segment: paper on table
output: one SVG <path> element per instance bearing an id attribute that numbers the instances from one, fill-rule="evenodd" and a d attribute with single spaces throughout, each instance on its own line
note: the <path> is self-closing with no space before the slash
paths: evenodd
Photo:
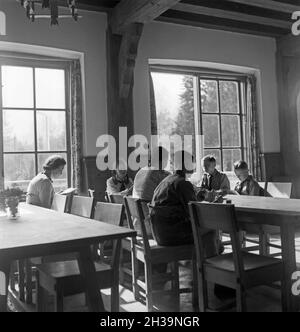
<path id="1" fill-rule="evenodd" d="M 60 192 L 61 195 L 69 195 L 75 193 L 77 189 L 75 188 L 69 188 L 64 191 Z"/>

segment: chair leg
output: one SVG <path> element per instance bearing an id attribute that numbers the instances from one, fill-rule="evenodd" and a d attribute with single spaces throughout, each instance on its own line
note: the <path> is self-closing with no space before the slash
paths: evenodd
<path id="1" fill-rule="evenodd" d="M 198 312 L 199 310 L 199 306 L 198 287 L 198 279 L 197 268 L 197 264 L 195 256 L 193 256 L 192 265 L 192 273 L 193 277 L 192 284 L 192 302 L 194 310 L 194 311 Z"/>
<path id="2" fill-rule="evenodd" d="M 173 262 L 171 265 L 173 278 L 172 279 L 172 290 L 174 293 L 175 301 L 176 305 L 176 309 L 179 313 L 180 311 L 180 291 L 179 272 L 179 266 L 178 262 Z"/>
<path id="3" fill-rule="evenodd" d="M 24 262 L 23 260 L 19 260 L 18 263 L 18 279 L 19 293 L 19 297 L 20 301 L 24 302 L 25 300 L 25 274 L 24 270 L 25 266 L 24 267 Z"/>
<path id="4" fill-rule="evenodd" d="M 237 288 L 236 294 L 237 296 L 237 312 L 247 312 L 246 296 L 246 292 L 245 291 L 241 285 L 240 284 Z"/>
<path id="5" fill-rule="evenodd" d="M 36 275 L 36 304 L 37 312 L 44 312 L 45 310 L 45 298 L 44 293 L 45 295 L 45 290 L 41 287 L 40 282 L 39 276 L 39 272 L 37 270 Z"/>
<path id="6" fill-rule="evenodd" d="M 281 295 L 282 311 L 284 312 L 288 312 L 288 297 L 286 293 L 286 281 L 284 277 L 283 277 L 281 281 Z"/>
<path id="7" fill-rule="evenodd" d="M 32 266 L 29 260 L 26 260 L 25 263 L 25 268 L 26 274 L 25 272 L 26 288 L 26 304 L 31 304 L 33 303 L 32 294 L 33 287 L 32 282 Z"/>
<path id="8" fill-rule="evenodd" d="M 64 310 L 64 297 L 63 290 L 57 284 L 57 288 L 56 291 L 54 304 L 55 306 L 55 312 L 63 312 Z"/>
<path id="9" fill-rule="evenodd" d="M 145 267 L 145 276 L 146 294 L 146 304 L 147 310 L 148 312 L 152 312 L 154 311 L 153 304 L 153 288 L 152 275 L 153 277 L 151 262 L 147 262 L 147 260 L 144 265 Z"/>
<path id="10" fill-rule="evenodd" d="M 139 301 L 140 296 L 139 295 L 139 287 L 137 282 L 139 275 L 139 262 L 136 258 L 135 252 L 134 249 L 132 249 L 131 254 L 132 273 L 132 285 L 133 289 L 134 297 L 136 301 Z"/>
<path id="11" fill-rule="evenodd" d="M 9 284 L 12 291 L 16 291 L 16 286 L 15 273 L 17 269 L 16 266 L 16 262 L 13 262 L 11 267 Z"/>
<path id="12" fill-rule="evenodd" d="M 268 245 L 268 242 L 270 238 L 264 231 L 261 231 L 259 235 L 259 240 L 260 246 L 259 244 L 260 250 L 259 248 L 260 254 L 260 255 L 267 256 L 271 255 L 270 254 L 270 249 Z"/>
<path id="13" fill-rule="evenodd" d="M 204 275 L 201 273 L 202 274 L 198 274 L 198 289 L 199 297 L 198 295 L 199 301 L 199 311 L 204 313 L 205 312 L 209 309 L 208 287 L 208 285 Z"/>

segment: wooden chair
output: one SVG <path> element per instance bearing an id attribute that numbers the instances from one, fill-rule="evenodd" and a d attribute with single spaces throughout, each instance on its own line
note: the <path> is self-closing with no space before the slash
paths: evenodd
<path id="1" fill-rule="evenodd" d="M 155 241 L 148 238 L 148 236 L 145 224 L 145 220 L 149 213 L 148 202 L 128 197 L 124 198 L 126 211 L 128 218 L 128 223 L 131 229 L 135 229 L 135 224 L 139 224 L 142 234 L 141 238 L 139 236 L 132 240 L 131 244 L 132 262 L 132 279 L 134 295 L 137 300 L 141 299 L 141 290 L 145 293 L 147 310 L 150 312 L 154 311 L 153 300 L 153 294 L 161 291 L 154 290 L 155 279 L 161 282 L 171 280 L 172 282 L 171 294 L 175 295 L 175 299 L 178 309 L 180 304 L 180 292 L 183 292 L 187 290 L 180 290 L 179 279 L 179 268 L 178 261 L 193 261 L 194 246 L 190 245 L 173 247 L 163 247 L 158 245 Z M 170 264 L 171 266 L 171 272 L 162 274 L 153 275 L 153 266 L 161 264 Z M 139 273 L 138 262 L 144 263 L 144 277 Z M 192 302 L 196 301 L 195 295 Z"/>
<path id="2" fill-rule="evenodd" d="M 283 264 L 281 260 L 273 258 L 256 255 L 242 251 L 239 236 L 239 229 L 234 205 L 219 204 L 189 203 L 197 258 L 197 268 L 199 287 L 200 312 L 204 312 L 209 311 L 209 301 L 208 296 L 207 283 L 210 282 L 236 290 L 237 312 L 242 312 L 247 311 L 246 299 L 247 291 L 252 288 L 262 285 L 270 285 L 278 281 L 282 281 L 282 306 L 284 311 L 286 310 L 285 297 L 283 293 L 284 289 L 284 283 Z M 231 254 L 226 254 L 208 258 L 205 257 L 204 245 L 201 234 L 202 230 L 217 230 L 221 229 L 226 233 L 230 234 L 233 251 Z"/>
<path id="3" fill-rule="evenodd" d="M 88 218 L 93 218 L 94 208 L 94 198 L 89 197 L 77 196 L 73 196 L 71 208 L 70 213 L 74 215 L 83 217 Z"/>
<path id="4" fill-rule="evenodd" d="M 55 296 L 55 312 L 62 312 L 64 308 L 64 297 L 79 294 L 85 292 L 85 285 L 83 277 L 80 274 L 77 261 L 42 264 L 37 267 L 37 309 L 39 312 L 44 311 L 45 297 L 45 291 Z M 119 312 L 119 265 L 121 240 L 115 240 L 113 246 L 112 255 L 110 259 L 105 262 L 95 262 L 95 266 L 99 281 L 100 289 L 106 289 L 111 288 L 111 312 Z M 121 205 L 106 203 L 97 203 L 95 210 L 95 220 L 104 222 L 118 226 L 122 226 L 122 218 L 124 207 Z"/>
<path id="5" fill-rule="evenodd" d="M 59 194 L 55 194 L 53 200 L 51 208 L 52 210 L 63 213 L 67 212 L 68 206 L 68 196 L 61 195 Z"/>
<path id="6" fill-rule="evenodd" d="M 263 249 L 263 253 L 268 256 L 270 255 L 275 257 L 280 256 L 281 256 L 281 252 L 282 249 L 281 245 L 277 245 L 273 243 L 272 242 L 272 237 L 274 238 L 275 237 L 280 238 L 280 234 L 281 232 L 279 227 L 273 226 L 263 226 L 262 230 L 263 232 L 262 243 L 261 245 Z M 291 198 L 292 190 L 292 183 L 271 183 L 271 182 L 267 184 L 267 191 L 268 195 L 274 198 Z M 280 252 L 275 254 L 271 255 L 271 248 L 275 249 L 280 250 Z"/>
<path id="7" fill-rule="evenodd" d="M 124 196 L 119 194 L 111 194 L 113 195 L 109 195 L 109 199 L 111 203 L 120 204 L 124 204 Z"/>
<path id="8" fill-rule="evenodd" d="M 35 273 L 35 267 L 36 263 L 40 263 L 42 260 L 42 258 L 36 258 L 34 259 L 30 259 L 18 261 L 18 279 L 19 295 L 20 301 L 25 302 L 28 304 L 32 304 L 33 296 L 33 276 Z M 62 213 L 66 213 L 68 210 L 70 202 L 70 196 L 67 196 L 59 194 L 55 194 L 53 200 L 51 208 L 53 210 Z"/>

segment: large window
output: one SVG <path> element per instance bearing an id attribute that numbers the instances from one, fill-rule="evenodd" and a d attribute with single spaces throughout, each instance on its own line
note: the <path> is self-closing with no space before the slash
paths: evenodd
<path id="1" fill-rule="evenodd" d="M 218 168 L 230 175 L 233 174 L 233 165 L 235 161 L 246 158 L 244 139 L 245 113 L 244 109 L 244 84 L 242 78 L 227 77 L 223 76 L 221 77 L 198 74 L 186 74 L 157 71 L 152 71 L 156 104 L 156 112 L 158 135 L 170 135 L 174 134 L 185 135 L 204 135 L 204 151 L 201 153 L 214 155 L 218 161 Z M 196 149 L 198 142 L 193 141 L 193 151 L 197 158 Z"/>
<path id="2" fill-rule="evenodd" d="M 0 123 L 0 129 L 3 140 L 0 166 L 3 173 L 2 186 L 9 187 L 18 186 L 25 190 L 33 177 L 42 170 L 43 164 L 48 157 L 54 154 L 58 154 L 64 157 L 69 161 L 67 152 L 69 148 L 68 135 L 68 117 L 67 70 L 60 66 L 34 64 L 28 63 L 5 63 L 0 61 L 0 88 L 0 108 L 1 112 Z M 53 182 L 56 189 L 63 189 L 69 185 L 69 169 L 67 166 L 62 177 Z"/>

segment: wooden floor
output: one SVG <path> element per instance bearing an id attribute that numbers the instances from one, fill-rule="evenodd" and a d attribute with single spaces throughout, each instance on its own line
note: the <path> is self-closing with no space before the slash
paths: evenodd
<path id="1" fill-rule="evenodd" d="M 280 291 L 269 287 L 260 287 L 252 290 L 248 295 L 248 311 L 253 312 L 281 312 L 281 298 Z M 142 303 L 135 301 L 132 292 L 126 288 L 120 286 L 120 295 L 121 299 L 120 304 L 122 312 L 146 312 L 146 306 Z M 70 311 L 81 312 L 86 311 L 84 295 L 79 295 L 74 297 L 66 298 L 65 303 L 65 311 L 70 312 Z M 154 299 L 156 311 L 165 312 L 173 312 L 177 310 L 172 305 L 174 302 L 170 296 L 164 296 L 160 294 L 158 299 Z M 13 312 L 20 312 L 24 311 L 35 312 L 35 306 L 29 306 L 19 302 L 16 294 L 11 293 L 9 300 L 9 309 Z M 181 265 L 180 272 L 180 277 L 181 287 L 191 287 L 192 281 L 191 268 L 189 264 Z M 182 294 L 180 312 L 193 312 L 192 301 L 191 294 Z M 212 308 L 217 308 L 224 305 L 224 303 L 215 298 L 213 291 L 213 285 L 210 288 L 210 299 Z M 110 290 L 102 291 L 103 300 L 105 304 L 106 310 L 110 312 Z M 300 235 L 296 238 L 297 258 L 297 262 L 300 262 Z M 53 311 L 53 307 L 50 298 L 48 309 L 49 311 Z M 279 245 L 279 240 L 274 242 Z"/>
<path id="2" fill-rule="evenodd" d="M 248 310 L 251 312 L 281 312 L 281 306 L 280 291 L 278 290 L 267 287 L 260 287 L 250 292 L 248 296 Z M 120 311 L 125 312 L 146 312 L 146 306 L 142 303 L 135 301 L 132 292 L 124 287 L 120 287 L 121 305 Z M 65 312 L 83 312 L 87 311 L 85 304 L 85 299 L 84 295 L 79 295 L 65 299 Z M 158 299 L 154 299 L 156 310 L 162 312 L 173 312 L 177 310 L 172 305 L 174 302 L 171 296 L 166 296 L 160 295 Z M 12 312 L 25 312 L 23 311 L 35 312 L 35 306 L 29 306 L 19 302 L 17 298 L 17 294 L 10 294 L 9 307 Z M 191 294 L 181 294 L 181 312 L 193 312 L 192 301 Z M 182 267 L 181 270 L 181 281 L 182 287 L 190 286 L 191 282 L 191 275 L 189 269 Z M 213 287 L 210 287 L 210 293 L 211 307 L 215 309 L 225 304 L 214 297 L 213 291 Z M 106 310 L 110 312 L 110 291 L 106 290 L 102 292 Z M 51 299 L 49 299 L 48 307 L 48 311 L 53 311 Z"/>

